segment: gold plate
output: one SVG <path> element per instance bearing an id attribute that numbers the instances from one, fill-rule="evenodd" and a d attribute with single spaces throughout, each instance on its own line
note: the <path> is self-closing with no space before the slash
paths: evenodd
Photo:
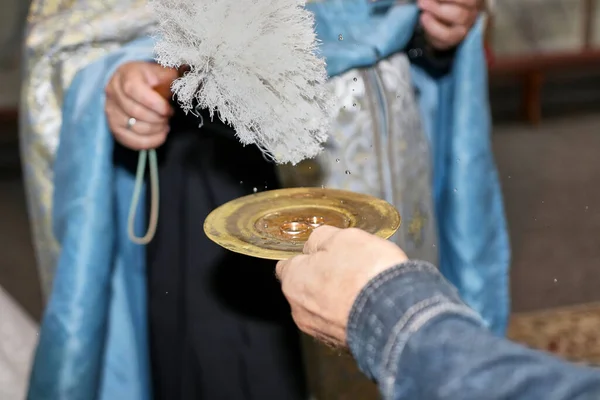
<path id="1" fill-rule="evenodd" d="M 398 229 L 401 221 L 399 213 L 392 205 L 383 200 L 367 195 L 341 190 L 321 188 L 290 188 L 262 192 L 235 199 L 219 207 L 210 213 L 204 223 L 204 231 L 210 239 L 219 245 L 231 251 L 258 258 L 277 260 L 283 260 L 302 253 L 303 246 L 313 229 L 321 225 L 328 225 L 344 228 L 355 227 L 388 240 Z"/>

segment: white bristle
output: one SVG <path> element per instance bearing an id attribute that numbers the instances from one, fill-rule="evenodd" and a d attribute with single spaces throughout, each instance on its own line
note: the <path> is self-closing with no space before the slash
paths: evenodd
<path id="1" fill-rule="evenodd" d="M 295 0 L 151 0 L 150 4 L 157 18 L 159 39 L 156 47 L 157 61 L 165 67 L 190 66 L 191 70 L 173 83 L 172 89 L 185 111 L 191 111 L 195 99 L 199 107 L 209 109 L 212 116 L 215 112 L 221 120 L 233 126 L 242 144 L 255 144 L 266 154 L 279 163 L 297 163 L 318 154 L 327 138 L 334 104 L 333 95 L 328 88 L 325 61 L 316 54 L 318 44 L 315 32 L 313 15 L 304 8 L 305 1 Z"/>

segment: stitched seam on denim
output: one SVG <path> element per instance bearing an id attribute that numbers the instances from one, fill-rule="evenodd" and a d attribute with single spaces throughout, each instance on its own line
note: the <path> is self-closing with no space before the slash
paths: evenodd
<path id="1" fill-rule="evenodd" d="M 430 297 L 420 301 L 409 308 L 401 318 L 393 327 L 387 342 L 382 351 L 382 367 L 384 371 L 388 369 L 388 363 L 383 360 L 388 359 L 392 352 L 395 346 L 399 336 L 405 329 L 407 325 L 411 322 L 412 318 L 419 314 L 422 311 L 432 306 L 443 302 L 450 303 L 451 301 L 446 295 L 438 295 Z"/>
<path id="2" fill-rule="evenodd" d="M 384 284 L 397 277 L 405 273 L 412 272 L 434 272 L 437 277 L 441 275 L 438 269 L 430 263 L 422 262 L 408 261 L 393 268 L 386 270 L 375 277 L 362 289 L 354 303 L 348 319 L 349 323 L 348 328 L 353 327 L 359 322 L 355 320 L 359 317 L 358 316 L 363 310 L 366 303 L 374 292 Z"/>
<path id="3" fill-rule="evenodd" d="M 437 317 L 444 314 L 454 314 L 472 319 L 479 324 L 483 324 L 481 317 L 474 311 L 465 305 L 447 301 L 437 302 L 432 302 L 436 298 L 431 298 L 420 303 L 429 303 L 424 307 L 420 307 L 416 310 L 407 318 L 400 321 L 394 328 L 390 343 L 385 347 L 390 349 L 382 354 L 388 354 L 387 361 L 382 360 L 381 382 L 383 387 L 384 398 L 392 398 L 394 388 L 396 381 L 396 375 L 399 361 L 406 344 L 411 337 L 420 330 L 423 326 Z M 440 301 L 443 296 L 436 296 Z"/>

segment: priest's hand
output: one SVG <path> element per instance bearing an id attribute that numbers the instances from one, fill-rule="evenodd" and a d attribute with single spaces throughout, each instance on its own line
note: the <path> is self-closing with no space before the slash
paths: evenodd
<path id="1" fill-rule="evenodd" d="M 427 36 L 429 42 L 436 50 L 448 50 L 460 44 L 466 37 L 483 8 L 484 0 L 418 0 L 418 7 L 422 10 L 421 21 Z"/>
<path id="2" fill-rule="evenodd" d="M 173 109 L 168 100 L 159 94 L 155 88 L 170 85 L 178 76 L 178 72 L 172 69 L 168 69 L 151 62 L 131 62 L 120 66 L 113 75 L 105 89 L 106 95 L 105 111 L 110 129 L 117 141 L 126 147 L 136 150 L 156 148 L 163 144 L 169 131 L 169 120 L 173 113 Z"/>
<path id="3" fill-rule="evenodd" d="M 283 293 L 290 304 L 294 320 L 301 330 L 333 346 L 346 346 L 346 328 L 351 308 L 362 288 L 373 278 L 385 270 L 407 261 L 407 257 L 402 250 L 393 243 L 357 229 L 340 229 L 328 226 L 322 226 L 314 231 L 305 245 L 303 254 L 277 264 L 277 274 L 282 284 Z"/>

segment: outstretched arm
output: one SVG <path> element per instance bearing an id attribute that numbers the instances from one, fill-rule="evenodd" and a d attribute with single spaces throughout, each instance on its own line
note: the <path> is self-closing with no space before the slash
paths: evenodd
<path id="1" fill-rule="evenodd" d="M 294 320 L 303 331 L 333 345 L 348 345 L 361 370 L 378 384 L 384 400 L 600 400 L 600 370 L 574 365 L 494 336 L 485 328 L 478 315 L 462 302 L 457 291 L 433 265 L 419 261 L 409 261 L 404 253 L 392 243 L 357 229 L 339 229 L 324 225 L 314 231 L 304 247 L 304 254 L 277 264 L 277 273 L 282 283 L 282 290 L 290 303 Z"/>
<path id="2" fill-rule="evenodd" d="M 385 399 L 402 400 L 414 399 L 443 400 L 459 399 L 464 400 L 496 399 L 511 400 L 536 400 L 540 399 L 565 400 L 600 399 L 600 370 L 571 364 L 541 352 L 532 350 L 491 334 L 482 324 L 477 317 L 458 297 L 455 290 L 434 267 L 423 262 L 410 261 L 381 273 L 362 290 L 356 301 L 348 323 L 348 343 L 362 370 L 377 382 Z"/>

